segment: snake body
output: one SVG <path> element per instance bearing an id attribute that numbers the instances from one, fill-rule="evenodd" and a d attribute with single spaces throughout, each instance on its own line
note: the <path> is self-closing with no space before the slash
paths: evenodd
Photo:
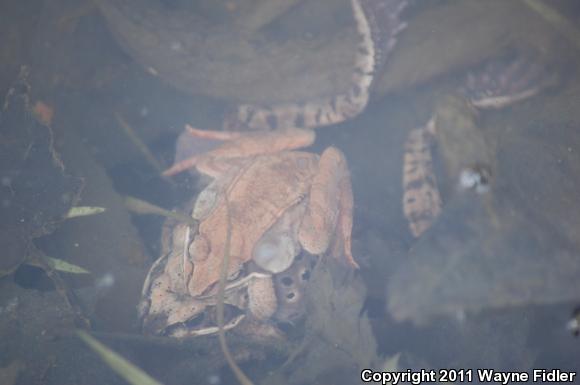
<path id="1" fill-rule="evenodd" d="M 398 34 L 407 26 L 401 19 L 401 13 L 407 5 L 407 0 L 349 0 L 356 27 L 358 43 L 354 46 L 345 46 L 346 40 L 329 39 L 327 44 L 316 43 L 324 49 L 317 49 L 307 42 L 283 42 L 256 38 L 231 26 L 214 24 L 194 13 L 175 12 L 153 0 L 96 0 L 114 35 L 125 50 L 143 66 L 179 88 L 195 93 L 206 93 L 242 103 L 225 119 L 225 129 L 249 128 L 254 129 L 301 127 L 316 127 L 334 124 L 356 116 L 366 107 L 373 82 L 385 63 L 396 42 Z M 350 76 L 337 82 L 333 69 L 351 61 Z M 244 99 L 249 89 L 266 89 L 262 102 L 254 98 Z M 267 92 L 277 91 L 281 94 L 282 101 L 272 99 Z M 334 90 L 336 83 L 344 83 L 342 90 Z M 293 86 L 301 89 L 295 92 L 285 92 Z"/>
<path id="2" fill-rule="evenodd" d="M 437 153 L 449 180 L 457 186 L 453 189 L 460 191 L 471 190 L 480 193 L 489 191 L 494 167 L 494 151 L 492 145 L 477 124 L 478 113 L 483 111 L 504 108 L 539 94 L 543 90 L 558 84 L 558 76 L 552 64 L 543 62 L 536 54 L 509 51 L 503 55 L 489 60 L 468 72 L 462 86 L 457 90 L 456 95 L 438 96 L 439 101 L 431 119 L 425 126 L 411 130 L 405 145 L 403 176 L 403 211 L 408 221 L 411 233 L 417 238 L 429 228 L 442 211 L 442 200 L 433 163 L 433 147 L 438 149 Z"/>
<path id="3" fill-rule="evenodd" d="M 351 0 L 351 5 L 360 40 L 356 48 L 355 62 L 350 85 L 346 91 L 328 98 L 312 100 L 307 103 L 289 103 L 276 105 L 271 107 L 248 104 L 239 105 L 231 120 L 226 122 L 226 128 L 247 127 L 251 129 L 262 129 L 266 127 L 270 129 L 283 129 L 295 127 L 302 128 L 310 128 L 330 125 L 342 122 L 355 116 L 362 112 L 368 103 L 371 86 L 378 72 L 384 67 L 386 60 L 396 43 L 396 36 L 405 28 L 406 24 L 400 21 L 400 14 L 407 5 L 406 1 L 394 0 Z"/>

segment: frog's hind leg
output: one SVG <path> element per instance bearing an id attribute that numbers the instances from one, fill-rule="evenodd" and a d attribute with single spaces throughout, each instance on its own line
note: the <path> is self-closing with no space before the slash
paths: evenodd
<path id="1" fill-rule="evenodd" d="M 358 265 L 351 254 L 351 240 L 353 205 L 353 199 L 350 175 L 345 157 L 340 150 L 330 147 L 324 151 L 320 158 L 318 172 L 313 178 L 309 196 L 310 200 L 299 230 L 299 239 L 302 246 L 311 254 L 319 255 L 328 251 L 332 241 L 333 246 L 338 243 L 342 245 L 342 250 L 333 250 L 337 256 L 343 256 L 349 264 L 358 269 Z"/>
<path id="2" fill-rule="evenodd" d="M 199 138 L 223 141 L 221 145 L 205 153 L 191 157 L 175 164 L 163 173 L 164 177 L 174 175 L 193 167 L 210 176 L 214 174 L 214 165 L 220 162 L 226 162 L 240 158 L 246 158 L 257 155 L 272 154 L 282 151 L 300 148 L 308 146 L 314 142 L 316 136 L 312 130 L 302 129 L 294 129 L 273 131 L 251 132 L 246 133 L 238 132 L 203 130 L 196 129 L 190 126 L 186 126 L 189 134 Z"/>
<path id="3" fill-rule="evenodd" d="M 186 130 L 188 135 L 199 139 L 214 141 L 234 141 L 242 135 L 240 132 L 218 131 L 212 130 L 203 130 L 197 129 L 189 125 L 186 125 Z M 196 167 L 207 159 L 209 154 L 211 154 L 215 149 L 201 154 L 188 157 L 180 161 L 176 161 L 171 167 L 162 173 L 163 176 L 172 176 L 191 168 Z"/>

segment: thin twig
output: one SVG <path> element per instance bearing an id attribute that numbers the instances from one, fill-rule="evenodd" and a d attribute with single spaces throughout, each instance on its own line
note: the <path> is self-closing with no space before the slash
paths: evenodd
<path id="1" fill-rule="evenodd" d="M 141 214 L 148 215 L 146 214 L 159 215 L 167 218 L 171 218 L 183 223 L 189 224 L 191 226 L 197 226 L 197 221 L 193 217 L 183 214 L 179 212 L 171 211 L 167 210 L 143 200 L 128 195 L 124 197 L 124 204 L 127 209 L 132 212 L 137 214 Z"/>
<path id="2" fill-rule="evenodd" d="M 252 381 L 248 378 L 234 360 L 228 347 L 226 342 L 224 326 L 224 303 L 226 280 L 230 257 L 230 248 L 232 228 L 229 202 L 226 191 L 224 194 L 224 203 L 226 207 L 227 223 L 226 236 L 224 250 L 224 254 L 221 267 L 219 285 L 218 283 L 217 304 L 217 313 L 218 335 L 219 343 L 228 364 L 241 385 L 254 385 Z"/>
<path id="3" fill-rule="evenodd" d="M 144 158 L 147 162 L 157 173 L 161 174 L 164 168 L 163 167 L 149 149 L 147 145 L 146 145 L 135 131 L 127 122 L 122 116 L 116 113 L 115 117 L 119 125 L 123 130 L 132 143 L 140 151 Z"/>
<path id="4" fill-rule="evenodd" d="M 580 50 L 580 30 L 572 23 L 545 1 L 531 0 L 522 0 L 528 7 L 534 11 L 555 28 L 565 37 L 575 45 Z"/>

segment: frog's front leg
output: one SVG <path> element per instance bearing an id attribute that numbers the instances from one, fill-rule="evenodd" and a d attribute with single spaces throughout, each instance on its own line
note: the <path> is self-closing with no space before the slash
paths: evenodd
<path id="1" fill-rule="evenodd" d="M 337 257 L 343 257 L 352 267 L 359 268 L 351 253 L 351 241 L 353 206 L 353 199 L 350 175 L 345 157 L 337 148 L 329 147 L 322 153 L 319 162 L 318 172 L 314 175 L 309 195 L 309 203 L 299 229 L 299 240 L 304 249 L 310 253 L 316 255 L 322 254 L 329 250 L 332 242 L 339 242 L 342 246 L 342 250 L 337 250 Z"/>

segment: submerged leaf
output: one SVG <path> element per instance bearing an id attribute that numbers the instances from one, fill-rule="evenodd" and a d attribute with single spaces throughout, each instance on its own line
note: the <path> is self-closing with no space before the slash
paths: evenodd
<path id="1" fill-rule="evenodd" d="M 312 272 L 307 291 L 307 316 L 305 322 L 307 337 L 299 353 L 294 353 L 293 358 L 280 369 L 283 373 L 293 373 L 287 378 L 286 384 L 318 383 L 321 377 L 327 383 L 357 383 L 362 369 L 380 367 L 381 359 L 377 353 L 377 343 L 369 320 L 366 314 L 361 312 L 365 301 L 366 291 L 363 280 L 350 269 L 331 259 L 322 258 Z"/>
<path id="2" fill-rule="evenodd" d="M 82 206 L 77 206 L 75 207 L 71 207 L 65 217 L 67 219 L 69 219 L 77 217 L 94 215 L 102 213 L 107 209 L 102 207 Z"/>
<path id="3" fill-rule="evenodd" d="M 90 274 L 89 271 L 77 265 L 68 262 L 61 259 L 46 256 L 46 259 L 50 266 L 56 270 L 68 273 L 75 274 Z"/>
<path id="4" fill-rule="evenodd" d="M 0 244 L 2 244 L 2 258 L 0 258 L 0 276 L 13 273 L 25 260 L 34 239 L 52 233 L 61 223 L 64 215 L 78 201 L 83 183 L 81 178 L 69 175 L 54 145 L 54 134 L 52 128 L 43 124 L 34 118 L 34 109 L 30 102 L 30 85 L 28 79 L 28 67 L 22 66 L 20 74 L 6 94 L 0 101 L 0 171 L 2 187 L 0 191 L 0 199 L 2 203 L 2 215 L 0 215 Z"/>
<path id="5" fill-rule="evenodd" d="M 125 200 L 125 205 L 127 209 L 135 213 L 140 214 L 152 214 L 159 215 L 177 220 L 181 222 L 196 226 L 197 222 L 191 217 L 177 212 L 167 210 L 140 199 L 126 195 Z"/>
<path id="6" fill-rule="evenodd" d="M 79 330 L 77 334 L 92 350 L 98 354 L 113 371 L 122 377 L 131 384 L 138 385 L 163 385 L 151 377 L 141 369 L 130 362 L 115 352 L 104 345 L 87 333 Z"/>

